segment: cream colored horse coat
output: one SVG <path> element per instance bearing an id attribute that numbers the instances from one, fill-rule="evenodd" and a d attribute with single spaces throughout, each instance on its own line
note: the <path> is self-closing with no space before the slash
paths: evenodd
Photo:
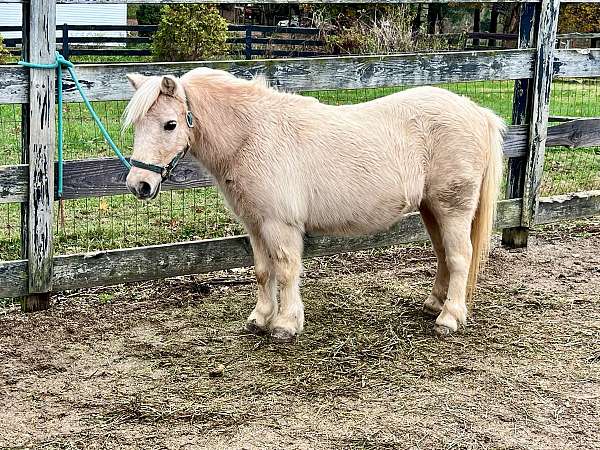
<path id="1" fill-rule="evenodd" d="M 165 165 L 187 142 L 193 155 L 213 174 L 230 207 L 246 226 L 253 246 L 258 287 L 258 302 L 246 326 L 255 333 L 270 330 L 276 340 L 289 340 L 303 329 L 304 317 L 299 288 L 303 234 L 308 233 L 339 234 L 361 234 L 384 230 L 397 222 L 408 212 L 420 210 L 438 258 L 438 270 L 432 292 L 425 302 L 425 311 L 436 315 L 436 329 L 441 335 L 454 331 L 467 317 L 465 298 L 474 286 L 481 262 L 487 254 L 502 165 L 502 136 L 505 126 L 496 115 L 465 98 L 439 88 L 420 87 L 357 105 L 327 106 L 312 98 L 279 92 L 266 86 L 262 80 L 244 81 L 221 71 L 198 69 L 178 78 L 128 76 L 137 90 L 126 111 L 125 124 L 135 124 L 134 159 Z M 156 174 L 135 167 L 127 178 L 132 193 L 146 182 L 154 194 L 161 184 Z M 183 125 L 187 101 L 197 124 L 189 130 Z M 175 131 L 164 131 L 162 124 L 175 119 L 179 125 Z"/>

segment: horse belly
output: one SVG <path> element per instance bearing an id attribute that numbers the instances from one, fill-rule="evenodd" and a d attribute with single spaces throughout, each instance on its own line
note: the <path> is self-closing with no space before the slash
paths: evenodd
<path id="1" fill-rule="evenodd" d="M 315 198 L 313 202 L 309 207 L 309 213 L 305 227 L 307 232 L 323 234 L 339 234 L 346 235 L 367 234 L 388 229 L 401 220 L 404 215 L 417 209 L 418 204 L 413 204 L 404 194 L 391 195 L 381 192 L 371 192 L 369 196 L 359 194 L 355 195 L 351 192 L 345 192 L 346 195 L 324 195 L 319 198 Z"/>

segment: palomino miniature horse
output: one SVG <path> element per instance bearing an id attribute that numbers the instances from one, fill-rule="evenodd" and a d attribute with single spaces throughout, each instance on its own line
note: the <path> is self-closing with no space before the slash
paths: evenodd
<path id="1" fill-rule="evenodd" d="M 424 302 L 424 311 L 437 316 L 435 330 L 441 336 L 455 331 L 467 319 L 466 297 L 471 295 L 481 264 L 487 255 L 502 167 L 503 122 L 492 112 L 446 90 L 430 87 L 415 88 L 362 104 L 349 106 L 326 106 L 315 99 L 271 90 L 261 78 L 248 82 L 222 71 L 200 68 L 189 72 L 181 78 L 127 75 L 136 91 L 124 114 L 124 127 L 135 125 L 133 160 L 137 160 L 127 178 L 128 188 L 140 199 L 155 198 L 167 171 L 187 149 L 212 173 L 232 210 L 243 221 L 252 243 L 258 289 L 258 301 L 247 322 L 247 328 L 256 333 L 270 330 L 273 340 L 288 341 L 303 330 L 304 314 L 299 288 L 304 234 L 365 234 L 388 228 L 408 213 L 419 210 L 433 244 L 439 265 L 432 292 Z"/>

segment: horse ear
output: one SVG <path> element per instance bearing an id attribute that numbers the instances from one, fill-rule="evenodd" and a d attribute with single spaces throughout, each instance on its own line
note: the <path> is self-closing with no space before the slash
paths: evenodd
<path id="1" fill-rule="evenodd" d="M 131 73 L 126 75 L 129 81 L 135 90 L 139 89 L 144 82 L 146 82 L 149 77 L 136 73 Z"/>
<path id="2" fill-rule="evenodd" d="M 173 96 L 174 96 L 175 93 L 177 88 L 177 84 L 176 80 L 172 77 L 168 76 L 164 76 L 162 79 L 161 86 L 161 92 L 166 95 Z"/>

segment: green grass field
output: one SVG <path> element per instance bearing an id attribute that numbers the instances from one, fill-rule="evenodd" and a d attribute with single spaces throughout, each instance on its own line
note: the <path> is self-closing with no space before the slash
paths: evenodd
<path id="1" fill-rule="evenodd" d="M 225 236 L 241 232 L 242 228 L 228 213 L 220 197 L 212 187 L 162 193 L 155 202 L 141 203 L 127 195 L 64 201 L 62 208 L 56 208 L 55 253 L 59 254 Z M 549 195 L 600 188 L 600 150 L 596 148 L 574 149 L 554 148 L 547 151 L 542 195 Z M 65 105 L 65 159 L 76 159 L 107 156 L 113 155 L 81 103 Z M 600 116 L 600 95 L 597 81 L 582 82 L 558 81 L 554 83 L 551 104 L 551 115 L 594 117 Z M 510 122 L 512 106 L 513 81 L 477 82 L 445 84 L 440 86 L 471 98 L 479 104 L 490 108 Z M 0 165 L 17 164 L 20 159 L 20 105 L 0 105 Z M 0 260 L 15 259 L 19 254 L 19 204 L 0 205 Z M 344 104 L 363 102 L 404 89 L 394 88 L 323 91 L 302 93 L 319 98 L 323 103 Z M 120 134 L 120 116 L 127 102 L 95 102 L 95 107 L 112 136 L 125 153 L 129 152 L 132 142 L 131 133 Z"/>

